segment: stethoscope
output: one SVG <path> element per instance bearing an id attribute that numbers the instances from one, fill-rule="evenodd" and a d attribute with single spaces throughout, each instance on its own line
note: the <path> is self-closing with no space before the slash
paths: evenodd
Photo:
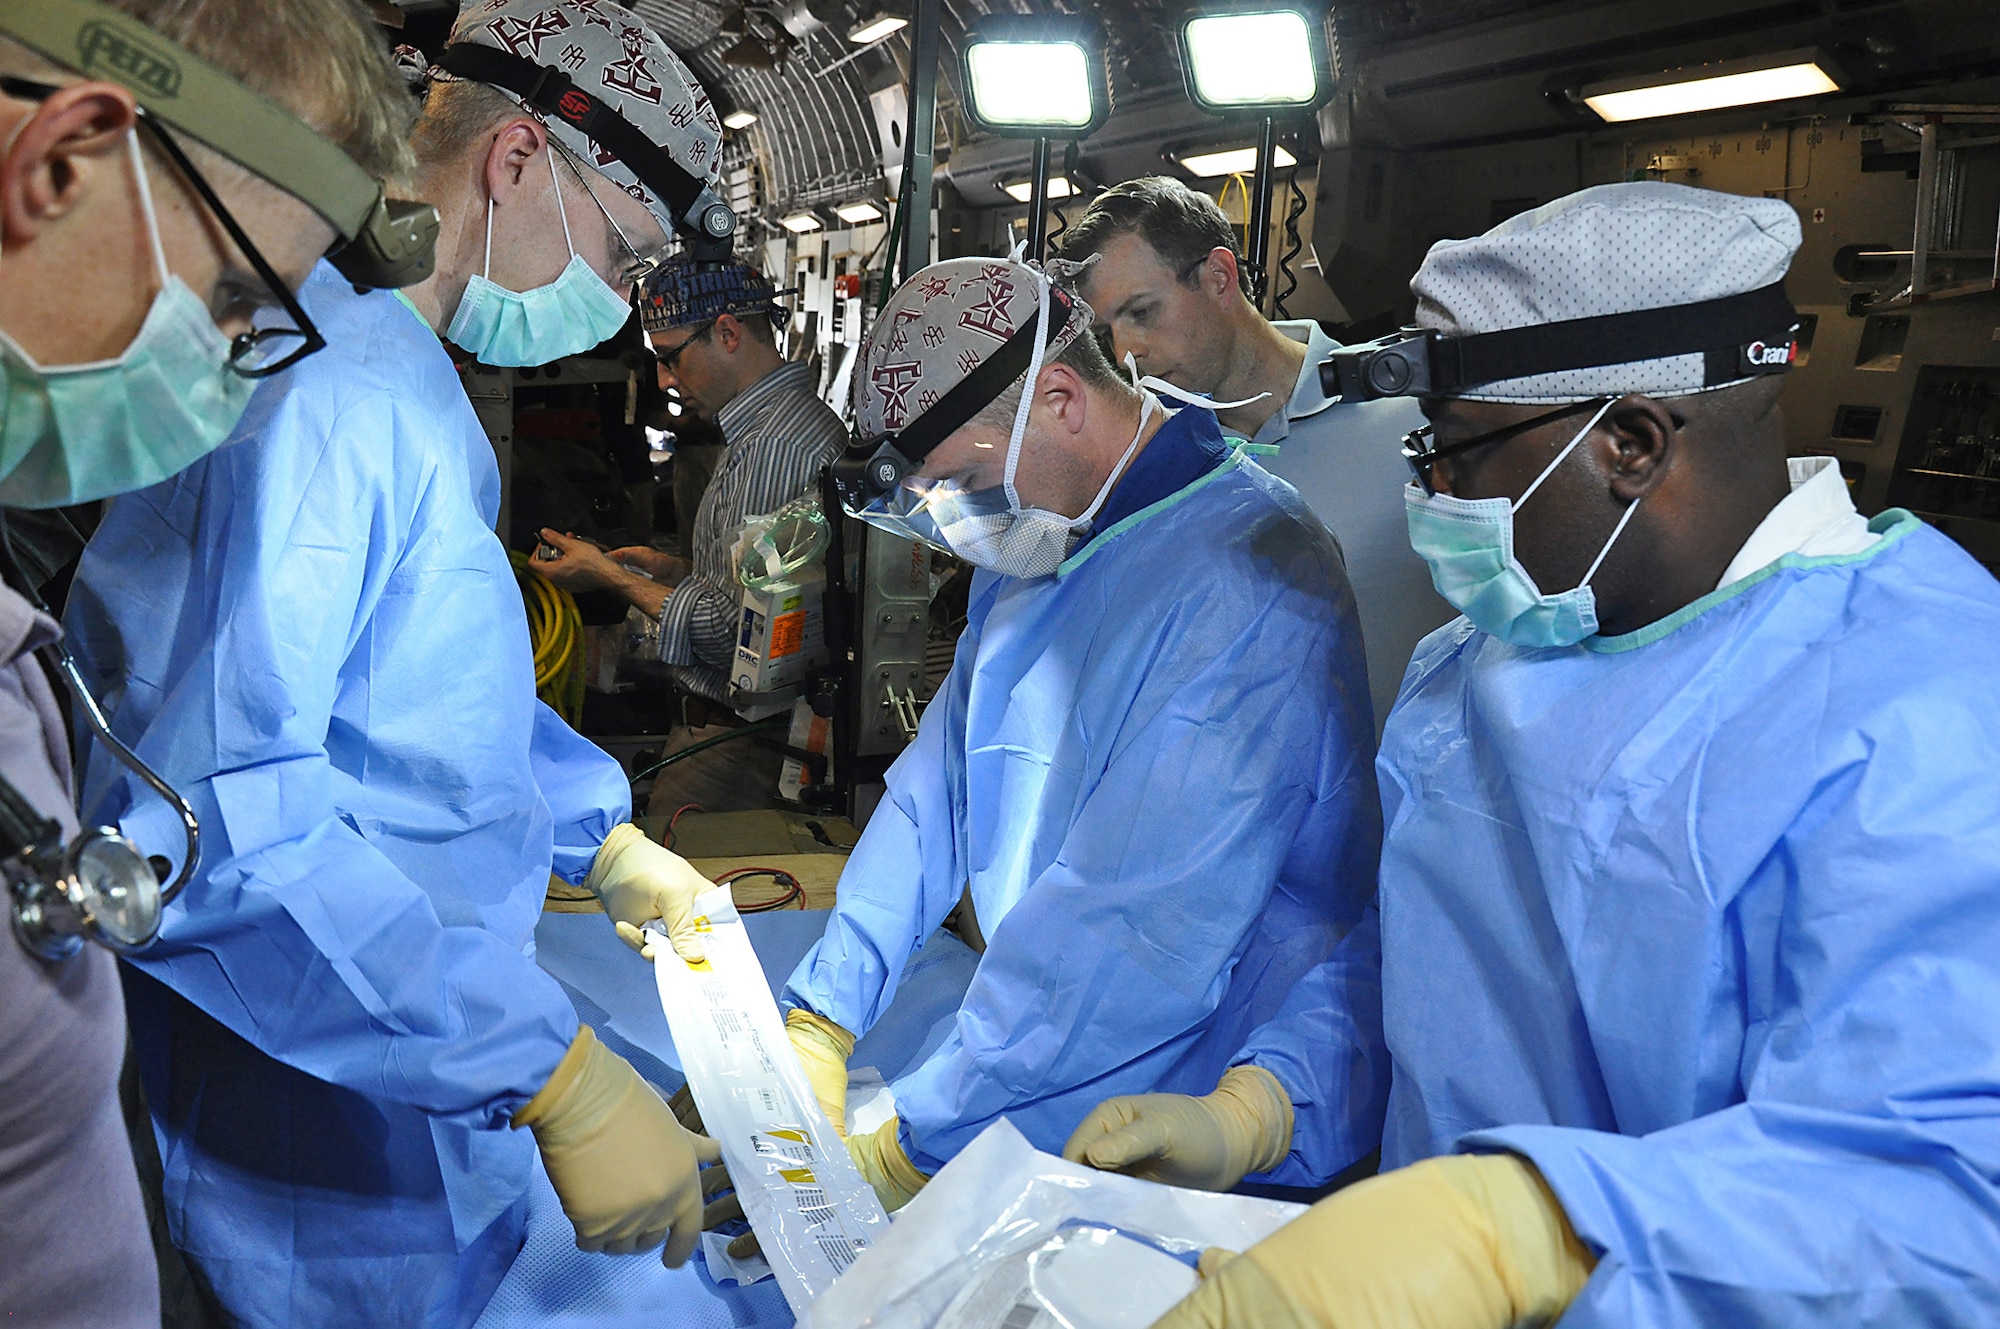
<path id="1" fill-rule="evenodd" d="M 197 868 L 200 824 L 188 802 L 111 733 L 107 720 L 68 651 L 58 642 L 38 648 L 36 653 L 61 680 L 94 733 L 119 763 L 136 775 L 179 813 L 185 839 L 185 857 L 171 884 L 161 885 L 167 866 L 161 859 L 159 869 L 133 842 L 114 828 L 98 826 L 66 840 L 60 822 L 38 811 L 12 783 L 0 775 L 0 863 L 9 863 L 12 929 L 23 948 L 46 961 L 63 961 L 78 953 L 87 938 L 123 955 L 145 946 L 157 938 L 165 906 L 178 895 Z M 0 514 L 0 553 L 7 582 L 45 614 L 48 608 L 19 573 L 3 518 Z"/>

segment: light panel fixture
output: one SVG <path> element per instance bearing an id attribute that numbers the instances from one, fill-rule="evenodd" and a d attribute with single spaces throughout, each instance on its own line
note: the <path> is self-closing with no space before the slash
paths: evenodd
<path id="1" fill-rule="evenodd" d="M 864 200 L 858 200 L 838 205 L 833 210 L 841 220 L 855 225 L 871 223 L 881 220 L 884 215 L 881 209 L 871 202 Z"/>
<path id="2" fill-rule="evenodd" d="M 787 230 L 795 234 L 803 234 L 823 229 L 823 222 L 811 212 L 800 212 L 781 218 L 779 223 Z"/>
<path id="3" fill-rule="evenodd" d="M 1226 175 L 1249 174 L 1256 169 L 1257 147 L 1252 146 L 1182 155 L 1177 158 L 1179 164 L 1196 177 L 1211 178 Z M 1272 165 L 1275 170 L 1296 165 L 1296 157 L 1281 144 L 1274 148 Z"/>
<path id="4" fill-rule="evenodd" d="M 850 42 L 859 45 L 865 45 L 886 37 L 908 25 L 908 19 L 883 12 L 878 12 L 860 21 L 848 34 Z"/>
<path id="5" fill-rule="evenodd" d="M 1081 139 L 1102 126 L 1110 111 L 1110 91 L 1103 58 L 1103 31 L 1095 21 L 1082 16 L 997 14 L 983 17 L 971 24 L 961 48 L 961 81 L 966 109 L 977 126 L 990 133 L 1010 137 Z"/>
<path id="6" fill-rule="evenodd" d="M 1187 18 L 1181 30 L 1186 78 L 1192 99 L 1208 111 L 1309 107 L 1322 100 L 1321 64 L 1315 60 L 1315 23 L 1297 9 L 1272 9 L 1261 12 L 1203 13 Z"/>
<path id="7" fill-rule="evenodd" d="M 744 129 L 757 122 L 759 117 L 755 112 L 745 109 L 738 109 L 730 112 L 722 117 L 722 123 L 726 129 L 738 131 Z"/>
<path id="8" fill-rule="evenodd" d="M 1815 96 L 1839 91 L 1841 86 L 1822 54 L 1807 48 L 1766 56 L 1679 69 L 1657 74 L 1590 85 L 1581 89 L 1581 100 L 1606 121 L 1617 122 L 1681 115 L 1732 107 Z"/>
<path id="9" fill-rule="evenodd" d="M 1062 176 L 1051 176 L 1047 186 L 1047 198 L 1052 201 L 1071 197 L 1078 192 L 1070 180 Z M 1031 202 L 1033 185 L 1032 179 L 1003 184 L 1002 188 L 1006 194 L 1017 202 L 1026 203 Z"/>

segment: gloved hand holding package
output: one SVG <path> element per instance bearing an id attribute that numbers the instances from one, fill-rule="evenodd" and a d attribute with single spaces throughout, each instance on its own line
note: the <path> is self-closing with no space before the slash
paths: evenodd
<path id="1" fill-rule="evenodd" d="M 1552 1324 L 1587 1282 L 1596 1259 L 1579 1242 L 1558 1202 L 1533 1166 L 1518 1156 L 1504 1153 L 1433 1158 L 1356 1184 L 1316 1204 L 1300 1218 L 1229 1262 L 1159 1323 L 1159 1329 L 1297 1329 L 1328 1325 L 1349 1329 L 1504 1329 Z"/>
<path id="2" fill-rule="evenodd" d="M 703 1208 L 699 1164 L 718 1161 L 721 1149 L 714 1142 L 683 1129 L 659 1094 L 623 1059 L 603 1046 L 586 1024 L 545 1086 L 514 1115 L 513 1126 L 532 1128 L 551 1181 L 575 1229 L 579 1249 L 617 1254 L 642 1252 L 663 1244 L 662 1260 L 670 1268 L 685 1263 L 700 1235 Z"/>
<path id="3" fill-rule="evenodd" d="M 644 951 L 644 924 L 658 919 L 679 954 L 691 963 L 704 959 L 702 940 L 693 923 L 695 899 L 715 887 L 683 858 L 649 839 L 638 827 L 628 822 L 613 828 L 600 847 L 584 884 L 600 900 L 622 939 L 634 949 Z"/>

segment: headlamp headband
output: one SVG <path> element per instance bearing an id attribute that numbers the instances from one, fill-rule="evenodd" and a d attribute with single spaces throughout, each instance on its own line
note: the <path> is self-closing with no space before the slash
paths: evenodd
<path id="1" fill-rule="evenodd" d="M 1000 396 L 1032 364 L 1041 314 L 1037 309 L 997 350 L 896 433 L 852 444 L 832 469 L 844 503 L 853 510 L 896 487 L 907 474 L 919 468 L 935 448 Z M 1045 345 L 1054 343 L 1067 326 L 1073 312 L 1073 300 L 1058 286 L 1050 290 L 1051 323 Z"/>
<path id="2" fill-rule="evenodd" d="M 438 225 L 436 210 L 426 204 L 386 199 L 383 184 L 301 119 L 130 16 L 93 0 L 6 0 L 0 7 L 0 32 L 79 74 L 123 84 L 155 119 L 194 138 L 304 202 L 333 226 L 340 237 L 327 256 L 353 282 L 378 287 L 411 285 L 430 274 Z"/>
<path id="3" fill-rule="evenodd" d="M 526 105 L 577 129 L 629 168 L 640 182 L 666 202 L 679 230 L 689 241 L 712 247 L 730 240 L 737 226 L 734 214 L 700 176 L 694 175 L 618 111 L 578 85 L 562 70 L 473 41 L 447 45 L 438 58 L 436 67 L 458 78 L 488 84 L 513 94 Z M 720 257 L 728 257 L 725 243 Z"/>
<path id="4" fill-rule="evenodd" d="M 1392 396 L 1458 396 L 1478 386 L 1546 374 L 1697 354 L 1704 356 L 1704 387 L 1785 371 L 1791 366 L 1798 317 L 1780 282 L 1744 293 L 1700 302 L 1532 325 L 1460 337 L 1415 328 L 1335 352 L 1319 366 L 1322 389 L 1330 397 L 1354 402 Z"/>

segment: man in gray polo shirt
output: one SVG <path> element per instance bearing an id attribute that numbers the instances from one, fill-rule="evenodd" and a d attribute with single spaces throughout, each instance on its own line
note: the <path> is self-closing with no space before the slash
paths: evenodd
<path id="1" fill-rule="evenodd" d="M 1132 355 L 1140 371 L 1220 401 L 1245 402 L 1217 413 L 1225 432 L 1279 450 L 1260 459 L 1266 468 L 1293 485 L 1340 542 L 1359 611 L 1377 727 L 1393 702 L 1417 642 L 1455 614 L 1433 589 L 1428 569 L 1409 547 L 1401 490 L 1411 477 L 1399 450 L 1403 436 L 1426 422 L 1410 399 L 1354 404 L 1331 403 L 1320 386 L 1316 367 L 1338 344 L 1310 320 L 1267 322 L 1252 305 L 1230 225 L 1212 198 L 1168 177 L 1149 177 L 1125 182 L 1099 196 L 1069 233 L 1062 252 L 1069 259 L 1101 256 L 1084 280 L 1083 294 L 1110 332 L 1114 359 Z"/>

